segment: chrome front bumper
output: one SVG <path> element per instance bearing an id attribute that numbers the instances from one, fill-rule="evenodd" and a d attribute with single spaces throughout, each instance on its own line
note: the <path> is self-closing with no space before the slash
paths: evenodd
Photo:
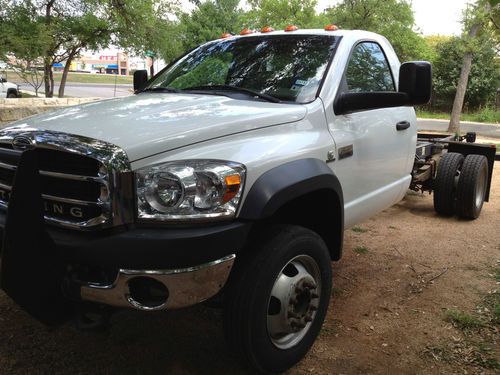
<path id="1" fill-rule="evenodd" d="M 197 266 L 180 269 L 158 270 L 134 270 L 120 269 L 114 283 L 107 285 L 89 283 L 80 287 L 81 300 L 94 302 L 117 307 L 131 307 L 139 310 L 150 311 L 173 309 L 190 306 L 204 301 L 213 296 L 224 286 L 232 268 L 235 258 L 235 253 L 220 259 Z M 164 285 L 168 291 L 168 297 L 164 303 L 152 306 L 144 304 L 135 299 L 129 287 L 129 281 L 139 278 L 152 279 Z"/>

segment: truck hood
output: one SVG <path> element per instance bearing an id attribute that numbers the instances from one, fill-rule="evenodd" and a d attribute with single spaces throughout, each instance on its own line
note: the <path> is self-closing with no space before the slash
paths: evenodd
<path id="1" fill-rule="evenodd" d="M 100 101 L 67 108 L 19 121 L 13 125 L 27 125 L 38 129 L 62 132 L 84 136 L 105 141 L 119 146 L 127 153 L 129 160 L 133 161 L 159 153 L 220 137 L 274 125 L 297 121 L 303 118 L 307 112 L 305 106 L 292 104 L 271 103 L 251 100 L 237 100 L 222 96 L 181 93 L 142 93 L 132 96 Z"/>
<path id="2" fill-rule="evenodd" d="M 17 91 L 18 85 L 13 83 L 8 82 L 4 82 L 3 84 L 5 89 L 16 89 Z"/>

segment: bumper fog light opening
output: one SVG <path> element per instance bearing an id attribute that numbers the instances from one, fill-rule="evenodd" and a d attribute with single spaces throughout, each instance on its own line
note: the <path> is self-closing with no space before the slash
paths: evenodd
<path id="1" fill-rule="evenodd" d="M 151 309 L 152 310 L 160 308 L 167 303 L 169 295 L 169 291 L 166 285 L 154 278 L 141 276 L 130 279 L 128 282 L 129 293 L 127 297 L 128 302 L 133 306 L 140 309 L 145 310 Z"/>

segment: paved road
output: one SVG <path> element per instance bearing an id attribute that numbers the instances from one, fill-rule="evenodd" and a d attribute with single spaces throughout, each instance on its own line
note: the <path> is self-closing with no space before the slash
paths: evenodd
<path id="1" fill-rule="evenodd" d="M 486 137 L 496 138 L 500 138 L 500 125 L 470 122 L 461 122 L 461 133 L 471 132 L 475 132 L 479 135 Z M 417 122 L 419 130 L 436 131 L 446 131 L 449 123 L 449 120 L 420 119 L 419 118 Z"/>
<path id="2" fill-rule="evenodd" d="M 120 84 L 116 85 L 116 93 L 114 84 L 101 84 L 79 83 L 68 82 L 65 87 L 65 95 L 73 97 L 105 97 L 107 98 L 117 96 L 124 96 L 131 95 L 130 89 L 132 89 L 132 85 Z M 25 90 L 28 91 L 33 91 L 33 88 L 25 83 L 20 82 L 18 83 L 21 87 L 21 91 Z M 59 87 L 57 82 L 53 93 L 57 94 Z M 43 92 L 43 87 L 40 91 Z"/>

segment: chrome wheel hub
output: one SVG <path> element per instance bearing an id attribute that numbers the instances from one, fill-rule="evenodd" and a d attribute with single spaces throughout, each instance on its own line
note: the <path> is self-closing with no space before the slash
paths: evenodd
<path id="1" fill-rule="evenodd" d="M 321 277 L 318 265 L 311 256 L 303 255 L 299 255 L 288 262 L 286 266 L 280 272 L 273 286 L 269 300 L 267 318 L 267 327 L 270 338 L 274 345 L 281 349 L 287 349 L 297 344 L 305 335 L 308 331 L 314 319 L 319 306 L 321 291 Z"/>

